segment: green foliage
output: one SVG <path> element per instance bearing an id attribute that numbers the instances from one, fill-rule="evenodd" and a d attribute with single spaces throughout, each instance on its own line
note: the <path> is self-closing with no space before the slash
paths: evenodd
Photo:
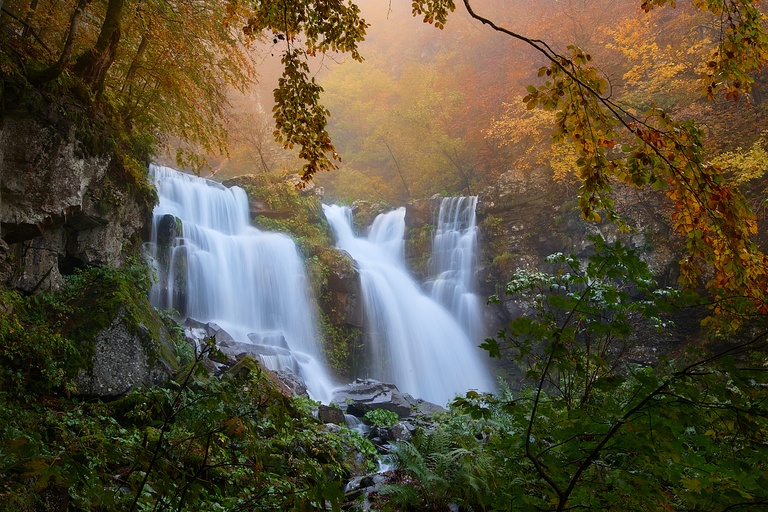
<path id="1" fill-rule="evenodd" d="M 550 65 L 538 70 L 544 84 L 528 87 L 528 94 L 523 99 L 529 109 L 540 108 L 555 113 L 555 125 L 552 135 L 553 143 L 567 142 L 573 145 L 576 156 L 576 171 L 581 182 L 579 205 L 583 218 L 600 223 L 602 215 L 626 228 L 614 209 L 612 177 L 637 188 L 663 189 L 675 206 L 673 225 L 685 239 L 689 255 L 681 261 L 681 283 L 692 288 L 698 286 L 704 267 L 712 266 L 706 285 L 712 295 L 714 314 L 727 316 L 731 328 L 737 328 L 746 312 L 768 313 L 768 302 L 763 284 L 768 273 L 768 259 L 751 238 L 757 231 L 756 219 L 743 195 L 726 180 L 720 167 L 705 163 L 702 129 L 691 120 L 678 121 L 668 112 L 654 106 L 642 113 L 612 99 L 608 81 L 593 61 L 592 56 L 575 45 L 569 46 L 567 55 L 556 54 L 547 46 L 496 26 L 489 20 L 473 15 L 478 19 L 511 36 L 526 42 L 550 60 Z M 751 0 L 724 5 L 720 2 L 697 2 L 696 8 L 729 17 L 728 27 L 702 75 L 704 91 L 711 98 L 717 88 L 724 86 L 726 96 L 735 99 L 750 90 L 754 79 L 743 76 L 764 65 L 768 54 L 768 34 Z M 647 9 L 667 2 L 644 2 Z"/>
<path id="2" fill-rule="evenodd" d="M 559 254 L 551 257 L 556 272 L 517 272 L 506 291 L 529 305 L 531 314 L 515 321 L 499 338 L 487 340 L 486 349 L 499 358 L 506 343 L 515 347 L 514 358 L 528 371 L 521 390 L 502 389 L 496 396 L 471 392 L 453 402 L 450 416 L 434 429 L 432 442 L 398 446 L 396 452 L 400 482 L 386 494 L 394 508 L 405 505 L 426 510 L 454 502 L 469 510 L 704 510 L 757 509 L 768 504 L 765 436 L 768 431 L 768 412 L 763 396 L 766 385 L 766 331 L 749 335 L 715 355 L 692 351 L 656 368 L 626 364 L 611 348 L 637 334 L 640 318 L 658 325 L 663 311 L 678 294 L 656 288 L 645 265 L 625 246 L 594 240 L 598 252 L 585 263 Z M 442 463 L 452 452 L 458 456 L 450 465 Z M 474 490 L 461 496 L 458 490 Z"/>
<path id="3" fill-rule="evenodd" d="M 515 359 L 523 365 L 526 377 L 532 381 L 544 379 L 558 391 L 569 408 L 590 399 L 592 387 L 601 379 L 612 376 L 618 371 L 622 356 L 626 352 L 631 335 L 637 336 L 639 328 L 662 330 L 672 328 L 672 322 L 663 317 L 681 297 L 681 293 L 673 289 L 658 289 L 647 266 L 635 253 L 619 242 L 608 244 L 601 237 L 591 236 L 596 251 L 584 265 L 574 256 L 566 256 L 561 253 L 550 256 L 547 261 L 555 267 L 556 273 L 518 269 L 507 284 L 505 293 L 523 302 L 535 315 L 518 317 L 495 338 L 486 340 L 483 346 L 495 357 L 501 357 L 500 343 L 514 347 Z M 556 356 L 559 363 L 553 367 L 551 362 Z M 569 358 L 560 358 L 567 353 Z"/>
<path id="4" fill-rule="evenodd" d="M 493 499 L 493 487 L 500 476 L 490 458 L 490 453 L 484 453 L 480 424 L 467 416 L 454 414 L 449 416 L 433 430 L 418 429 L 412 442 L 398 442 L 393 445 L 390 457 L 395 469 L 394 482 L 382 487 L 380 493 L 382 510 L 446 510 L 449 504 L 454 503 L 468 510 L 483 509 L 480 505 Z M 502 507 L 502 496 L 496 503 Z"/>
<path id="5" fill-rule="evenodd" d="M 251 199 L 265 205 L 273 214 L 258 215 L 254 220 L 254 224 L 262 229 L 287 233 L 294 239 L 302 253 L 307 257 L 315 255 L 324 247 L 330 246 L 331 242 L 321 204 L 320 197 L 302 194 L 292 182 L 271 174 L 259 174 L 237 178 L 235 183 L 242 186 Z"/>
<path id="6" fill-rule="evenodd" d="M 56 302 L 53 296 L 47 295 L 31 298 L 24 297 L 13 291 L 0 291 L 0 301 L 3 305 L 0 310 L 0 388 L 17 397 L 31 391 L 45 392 L 67 385 L 67 373 L 65 363 L 67 359 L 77 357 L 78 351 L 75 344 L 57 331 L 58 323 L 63 322 L 71 310 L 67 305 Z M 39 309 L 50 308 L 55 309 L 56 313 L 51 319 Z"/>
<path id="7" fill-rule="evenodd" d="M 150 329 L 151 338 L 161 340 L 159 320 L 154 316 L 146 297 L 150 284 L 148 269 L 145 265 L 135 262 L 124 268 L 91 268 L 77 271 L 66 278 L 63 288 L 55 293 L 40 293 L 26 298 L 13 291 L 1 291 L 4 307 L 0 311 L 0 378 L 5 391 L 22 396 L 29 392 L 48 393 L 63 389 L 69 392 L 75 391 L 72 380 L 79 370 L 87 369 L 92 357 L 94 338 L 99 331 L 109 326 L 119 310 L 123 309 L 130 320 L 129 326 L 138 332 L 143 328 Z M 173 361 L 173 354 L 163 354 L 169 361 Z M 156 348 L 147 352 L 159 356 Z"/>
<path id="8" fill-rule="evenodd" d="M 397 423 L 398 419 L 397 413 L 383 409 L 375 409 L 368 411 L 364 414 L 363 419 L 367 424 L 374 426 L 387 428 L 391 427 Z"/>
<path id="9" fill-rule="evenodd" d="M 337 509 L 343 500 L 342 482 L 354 462 L 347 455 L 350 446 L 360 444 L 359 434 L 328 432 L 298 404 L 280 394 L 256 361 L 247 359 L 220 378 L 211 377 L 200 365 L 203 354 L 198 354 L 196 360 L 181 372 L 169 388 L 136 389 L 122 399 L 108 404 L 97 402 L 83 403 L 54 396 L 45 401 L 17 402 L 3 392 L 0 413 L 0 472 L 3 476 L 0 509 L 24 503 L 32 509 L 46 493 L 63 492 L 69 496 L 70 507 L 79 510 L 153 510 L 170 507 L 175 510 L 324 510 L 326 503 Z"/>
<path id="10" fill-rule="evenodd" d="M 356 45 L 364 39 L 367 26 L 356 4 L 339 0 L 321 3 L 299 0 L 286 5 L 278 5 L 271 2 L 258 2 L 252 4 L 253 12 L 245 28 L 246 33 L 255 36 L 263 32 L 272 33 L 275 42 L 283 40 L 286 46 L 281 58 L 283 73 L 274 92 L 275 105 L 272 109 L 276 123 L 275 138 L 287 148 L 299 147 L 299 156 L 306 160 L 302 173 L 302 179 L 308 182 L 317 171 L 336 169 L 332 159 L 339 160 L 326 129 L 328 110 L 318 102 L 322 89 L 311 75 L 307 59 L 319 53 L 332 52 L 349 52 L 354 60 L 362 60 Z"/>

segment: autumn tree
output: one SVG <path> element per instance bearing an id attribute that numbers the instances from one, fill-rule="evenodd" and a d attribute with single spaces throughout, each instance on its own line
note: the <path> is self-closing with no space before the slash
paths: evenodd
<path id="1" fill-rule="evenodd" d="M 676 209 L 672 219 L 676 229 L 685 239 L 689 254 L 681 262 L 681 283 L 696 287 L 703 275 L 713 300 L 713 309 L 716 314 L 728 313 L 735 327 L 745 312 L 768 313 L 765 283 L 768 278 L 768 260 L 751 238 L 757 231 L 756 220 L 743 195 L 726 181 L 721 169 L 705 160 L 702 130 L 694 122 L 675 119 L 665 110 L 655 106 L 643 111 L 615 101 L 609 83 L 595 64 L 591 55 L 576 46 L 569 46 L 567 54 L 557 53 L 543 41 L 531 39 L 497 24 L 474 11 L 469 1 L 463 3 L 472 17 L 498 32 L 530 46 L 549 59 L 550 64 L 538 70 L 544 84 L 530 87 L 524 101 L 529 109 L 540 108 L 555 113 L 553 142 L 568 141 L 575 146 L 577 172 L 581 185 L 579 196 L 580 210 L 585 219 L 599 222 L 603 216 L 619 222 L 611 195 L 614 179 L 632 186 L 664 189 Z M 755 3 L 749 0 L 722 4 L 718 2 L 699 2 L 694 7 L 718 19 L 721 37 L 712 42 L 704 60 L 695 68 L 699 71 L 700 89 L 709 99 L 721 92 L 734 101 L 751 91 L 755 73 L 763 67 L 768 57 L 768 34 Z M 429 18 L 443 19 L 454 6 L 450 0 L 420 6 L 417 10 Z M 666 6 L 666 0 L 642 2 L 642 9 L 647 12 Z"/>
<path id="2" fill-rule="evenodd" d="M 225 99 L 221 86 L 238 84 L 253 75 L 237 52 L 243 51 L 236 33 L 252 38 L 271 38 L 281 56 L 283 74 L 274 93 L 275 137 L 287 148 L 296 148 L 305 162 L 301 176 L 309 180 L 317 171 L 335 169 L 339 157 L 327 131 L 328 109 L 319 101 L 322 89 L 310 68 L 309 59 L 327 52 L 347 53 L 355 60 L 362 60 L 359 48 L 368 28 L 355 2 L 295 0 L 217 3 L 135 3 L 130 0 L 109 0 L 106 5 L 68 2 L 39 6 L 38 1 L 11 0 L 3 6 L 4 21 L 15 28 L 4 33 L 3 69 L 34 82 L 71 71 L 96 96 L 110 103 L 131 124 L 151 132 L 170 132 L 209 149 L 219 147 L 224 134 L 219 107 Z M 610 194 L 615 180 L 634 186 L 664 189 L 676 210 L 672 220 L 687 243 L 689 256 L 681 261 L 682 283 L 695 287 L 703 278 L 712 294 L 715 313 L 753 311 L 766 314 L 766 258 L 751 239 L 757 224 L 743 196 L 726 182 L 721 169 L 707 159 L 702 128 L 655 105 L 620 101 L 592 54 L 574 45 L 561 52 L 543 40 L 525 36 L 475 12 L 469 0 L 462 1 L 467 15 L 505 37 L 521 43 L 550 63 L 540 68 L 541 86 L 530 86 L 523 100 L 529 109 L 541 108 L 554 114 L 553 141 L 571 143 L 575 149 L 581 214 L 588 220 L 619 220 Z M 701 0 L 685 15 L 708 20 L 706 31 L 685 33 L 685 43 L 696 50 L 684 61 L 685 69 L 658 64 L 646 71 L 642 66 L 628 69 L 623 78 L 649 87 L 666 86 L 665 78 L 696 74 L 700 91 L 711 101 L 721 94 L 734 101 L 748 96 L 768 57 L 768 36 L 756 0 Z M 455 7 L 453 0 L 415 0 L 412 14 L 442 29 Z M 639 6 L 652 15 L 675 6 L 667 0 L 644 0 Z M 443 155 L 452 171 L 466 170 L 466 164 L 451 151 L 450 143 Z M 395 148 L 389 143 L 389 159 L 400 167 L 404 189 L 409 179 Z M 674 58 L 672 46 L 648 46 L 647 51 Z M 633 42 L 614 36 L 616 48 L 625 52 Z M 198 30 L 186 31 L 191 21 Z"/>

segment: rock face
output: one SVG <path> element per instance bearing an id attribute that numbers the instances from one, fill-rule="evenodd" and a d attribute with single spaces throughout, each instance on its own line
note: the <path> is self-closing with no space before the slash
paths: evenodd
<path id="1" fill-rule="evenodd" d="M 482 296 L 490 296 L 508 281 L 515 269 L 522 268 L 546 270 L 545 257 L 557 252 L 586 257 L 593 246 L 586 235 L 598 233 L 610 242 L 621 236 L 624 243 L 641 252 L 641 256 L 651 268 L 660 284 L 665 285 L 675 282 L 678 255 L 681 251 L 663 214 L 663 202 L 659 196 L 620 186 L 615 189 L 617 209 L 638 231 L 634 233 L 621 235 L 615 225 L 605 222 L 601 224 L 587 223 L 581 219 L 577 206 L 576 191 L 572 185 L 554 183 L 547 170 L 541 169 L 526 174 L 514 171 L 506 172 L 498 182 L 479 193 L 477 214 L 480 231 L 480 266 L 479 273 Z M 492 332 L 504 326 L 511 317 L 519 314 L 514 303 L 502 300 L 502 308 L 487 309 L 486 324 L 492 327 Z"/>
<path id="2" fill-rule="evenodd" d="M 350 255 L 343 251 L 332 248 L 328 250 L 334 252 L 334 257 L 329 265 L 328 286 L 329 298 L 329 318 L 334 325 L 347 325 L 360 328 L 365 327 L 364 308 L 362 301 L 362 294 L 360 276 Z"/>
<path id="3" fill-rule="evenodd" d="M 127 184 L 136 181 L 109 152 L 93 154 L 76 137 L 75 128 L 64 123 L 45 123 L 31 118 L 27 113 L 5 113 L 0 129 L 0 222 L 2 238 L 8 245 L 7 256 L 0 248 L 0 277 L 5 278 L 2 284 L 30 292 L 38 290 L 55 290 L 62 284 L 62 275 L 84 265 L 121 265 L 129 247 L 136 247 L 144 237 L 153 206 L 147 193 Z M 13 260 L 13 271 L 7 276 L 3 270 L 9 258 Z"/>
<path id="4" fill-rule="evenodd" d="M 157 385 L 164 383 L 171 376 L 172 366 L 159 353 L 156 341 L 152 336 L 149 328 L 141 324 L 134 328 L 127 317 L 125 308 L 121 308 L 110 325 L 96 334 L 94 342 L 93 369 L 89 370 L 81 369 L 76 378 L 77 393 L 82 395 L 107 397 L 122 395 L 134 387 Z M 169 344 L 168 339 L 162 339 L 162 343 Z"/>
<path id="5" fill-rule="evenodd" d="M 14 288 L 24 292 L 55 291 L 63 285 L 63 277 L 82 267 L 121 267 L 146 238 L 155 195 L 139 170 L 135 176 L 115 154 L 95 123 L 84 131 L 52 110 L 47 119 L 39 113 L 37 118 L 24 111 L 5 111 L 0 123 L 0 286 Z M 175 363 L 169 333 L 147 300 L 144 291 L 130 283 L 115 281 L 88 289 L 83 297 L 75 298 L 78 315 L 67 322 L 65 335 L 76 342 L 83 358 L 74 380 L 80 395 L 117 396 L 135 386 L 156 384 L 167 380 Z"/>
<path id="6" fill-rule="evenodd" d="M 429 265 L 432 252 L 433 239 L 437 223 L 442 196 L 436 195 L 430 198 L 412 201 L 406 205 L 405 224 L 405 260 L 408 267 L 419 281 L 424 282 L 429 276 Z"/>

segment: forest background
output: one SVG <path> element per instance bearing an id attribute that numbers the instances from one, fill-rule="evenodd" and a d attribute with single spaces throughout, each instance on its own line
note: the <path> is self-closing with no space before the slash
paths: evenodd
<path id="1" fill-rule="evenodd" d="M 181 165 L 217 175 L 257 172 L 280 175 L 297 170 L 325 186 L 329 197 L 345 200 L 364 197 L 396 203 L 441 192 L 473 193 L 509 169 L 550 175 L 579 197 L 581 214 L 588 220 L 610 219 L 625 229 L 609 195 L 616 183 L 663 189 L 671 203 L 670 218 L 688 245 L 681 263 L 681 284 L 707 292 L 706 302 L 725 323 L 716 325 L 712 340 L 729 345 L 714 353 L 687 355 L 665 367 L 617 369 L 609 352 L 590 349 L 628 336 L 638 318 L 653 322 L 671 292 L 656 290 L 642 262 L 620 245 L 601 245 L 588 265 L 560 254 L 552 259 L 553 274 L 516 274 L 505 292 L 528 297 L 534 313 L 484 345 L 496 357 L 501 343 L 512 345 L 533 386 L 520 392 L 504 390 L 497 396 L 466 395 L 439 429 L 397 449 L 401 481 L 387 492 L 392 503 L 424 509 L 455 503 L 478 509 L 502 508 L 510 503 L 539 508 L 732 510 L 766 505 L 764 365 L 767 260 L 754 237 L 765 206 L 764 65 L 768 59 L 768 41 L 761 4 L 749 1 L 637 2 L 536 2 L 477 2 L 477 12 L 491 12 L 495 26 L 459 10 L 447 17 L 452 1 L 414 2 L 409 8 L 442 31 L 413 20 L 394 3 L 364 16 L 386 28 L 379 35 L 359 19 L 356 6 L 337 2 L 179 2 L 111 0 L 103 3 L 5 0 L 2 4 L 3 101 L 7 107 L 45 105 L 92 136 L 91 145 L 105 144 L 123 157 L 125 166 L 142 179 L 147 161 L 165 147 Z M 109 410 L 88 420 L 76 419 L 87 406 L 67 402 L 49 421 L 68 443 L 79 443 L 59 420 L 65 415 L 76 431 L 90 430 L 87 461 L 99 470 L 82 474 L 83 461 L 45 452 L 55 447 L 37 434 L 7 439 L 6 495 L 24 502 L 26 482 L 67 484 L 70 498 L 98 508 L 100 500 L 126 500 L 102 484 L 108 470 L 123 465 L 126 453 L 139 462 L 125 473 L 133 509 L 167 507 L 165 495 L 178 502 L 238 490 L 228 468 L 219 473 L 220 489 L 207 489 L 201 475 L 212 469 L 207 450 L 215 446 L 221 459 L 250 430 L 269 429 L 254 412 L 240 425 L 240 411 L 220 410 L 220 418 L 189 420 L 205 431 L 190 438 L 174 407 L 192 411 L 178 398 L 189 391 L 189 404 L 197 403 L 189 371 L 178 392 L 160 399 L 132 396 L 131 415 L 150 401 L 157 406 L 143 413 L 154 425 L 126 433 Z M 35 301 L 9 292 L 2 318 L 5 339 L 42 352 L 48 367 L 41 369 L 4 345 L 5 381 L 24 397 L 30 381 L 57 400 L 69 399 L 66 376 L 51 339 L 74 351 L 65 340 L 19 327 L 23 322 L 50 320 L 19 317 Z M 276 508 L 295 498 L 310 508 L 314 500 L 339 500 L 340 467 L 331 478 L 308 458 L 294 460 L 309 464 L 306 477 L 328 485 L 301 495 L 287 484 L 292 468 L 278 461 L 275 482 L 289 489 L 267 495 Z M 166 467 L 185 464 L 187 481 L 155 470 L 157 497 L 145 487 L 161 454 L 174 454 L 162 443 L 173 425 L 184 448 Z M 274 460 L 282 445 L 264 447 L 253 434 L 234 468 L 243 482 L 253 483 L 255 460 Z M 18 414 L 5 425 L 24 433 L 42 417 L 11 395 Z M 262 86 L 273 89 L 264 70 L 274 57 L 281 69 L 274 94 L 255 88 L 239 96 L 263 74 Z M 107 450 L 100 422 L 109 422 L 126 448 Z M 62 313 L 56 297 L 35 311 Z M 291 447 L 313 446 L 314 438 L 291 439 Z M 623 279 L 636 294 L 611 287 Z M 253 500 L 265 499 L 262 486 L 253 487 Z M 214 389 L 222 386 L 206 377 L 199 377 Z M 202 464 L 196 457 L 207 437 Z M 230 398 L 243 391 L 230 384 Z"/>

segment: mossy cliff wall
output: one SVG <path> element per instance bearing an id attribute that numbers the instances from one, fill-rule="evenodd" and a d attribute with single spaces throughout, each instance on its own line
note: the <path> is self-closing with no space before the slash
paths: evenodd
<path id="1" fill-rule="evenodd" d="M 29 334 L 41 329 L 73 349 L 69 351 L 52 350 L 52 359 L 61 358 L 79 394 L 115 396 L 135 386 L 163 382 L 169 375 L 174 362 L 169 332 L 147 300 L 149 274 L 143 265 L 132 264 L 121 270 L 130 259 L 138 257 L 141 244 L 147 237 L 155 195 L 146 179 L 146 168 L 138 169 L 135 161 L 122 158 L 106 131 L 94 124 L 89 132 L 86 121 L 72 122 L 60 111 L 29 113 L 21 110 L 4 113 L 0 121 L 0 289 L 14 290 L 20 306 L 0 310 L 8 324 L 25 327 L 18 329 L 0 329 L 0 357 L 44 348 L 47 339 Z M 78 274 L 78 270 L 91 267 L 105 270 Z"/>
<path id="2" fill-rule="evenodd" d="M 83 143 L 82 128 L 58 116 L 43 117 L 23 111 L 5 112 L 0 121 L 0 275 L 3 285 L 29 292 L 40 290 L 54 291 L 62 286 L 62 276 L 87 265 L 121 265 L 128 254 L 132 254 L 146 236 L 154 200 L 152 192 L 136 171 L 129 170 L 110 147 L 108 135 L 96 134 L 100 141 Z"/>

